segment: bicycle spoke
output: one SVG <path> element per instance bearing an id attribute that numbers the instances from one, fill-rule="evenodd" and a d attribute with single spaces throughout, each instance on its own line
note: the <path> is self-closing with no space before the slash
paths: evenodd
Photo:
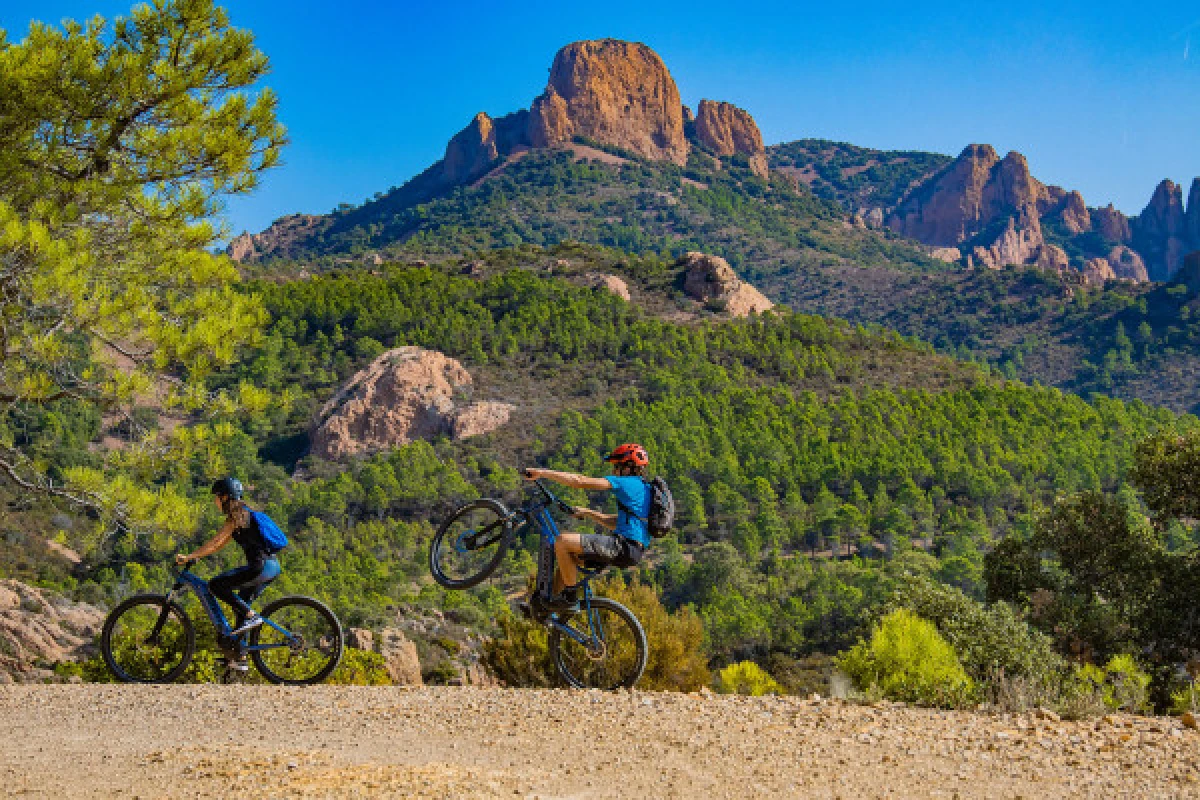
<path id="1" fill-rule="evenodd" d="M 165 679 L 181 666 L 190 654 L 189 632 L 177 612 L 170 608 L 165 615 L 162 602 L 146 601 L 129 605 L 114 618 L 108 630 L 105 643 L 112 663 L 122 680 L 142 682 L 155 682 Z"/>
<path id="2" fill-rule="evenodd" d="M 585 643 L 557 630 L 555 659 L 560 670 L 568 681 L 577 686 L 607 689 L 628 685 L 639 677 L 644 664 L 644 641 L 640 632 L 618 611 L 607 605 L 594 605 L 588 612 L 575 615 L 564 623 Z"/>
<path id="3" fill-rule="evenodd" d="M 270 612 L 270 622 L 256 628 L 249 648 L 260 670 L 270 679 L 281 682 L 302 683 L 318 679 L 341 657 L 341 634 L 334 619 L 323 608 L 303 602 L 283 602 L 281 606 Z"/>
<path id="4" fill-rule="evenodd" d="M 506 538 L 509 531 L 507 518 L 495 504 L 480 502 L 459 509 L 440 529 L 431 546 L 430 564 L 433 575 L 442 585 L 452 588 L 466 588 L 476 584 L 491 574 L 507 546 Z"/>

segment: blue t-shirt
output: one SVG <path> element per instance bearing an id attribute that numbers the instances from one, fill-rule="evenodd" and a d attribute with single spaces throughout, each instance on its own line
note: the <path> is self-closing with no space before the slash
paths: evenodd
<path id="1" fill-rule="evenodd" d="M 615 533 L 640 544 L 644 547 L 649 546 L 650 538 L 645 519 L 649 513 L 652 501 L 652 489 L 642 478 L 635 476 L 611 476 L 607 478 L 618 501 L 618 517 Z M 633 513 L 626 513 L 626 508 Z"/>

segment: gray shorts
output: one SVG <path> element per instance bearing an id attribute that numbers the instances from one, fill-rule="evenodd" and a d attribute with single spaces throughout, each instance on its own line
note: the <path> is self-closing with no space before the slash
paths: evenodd
<path id="1" fill-rule="evenodd" d="M 580 535 L 582 555 L 587 566 L 606 566 L 629 567 L 634 566 L 641 561 L 643 554 L 642 545 L 615 534 L 594 534 L 586 533 Z"/>

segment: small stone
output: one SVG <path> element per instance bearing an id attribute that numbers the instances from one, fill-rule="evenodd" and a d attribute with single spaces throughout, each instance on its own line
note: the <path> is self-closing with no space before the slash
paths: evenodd
<path id="1" fill-rule="evenodd" d="M 1192 712 L 1188 711 L 1183 714 L 1180 719 L 1181 723 L 1185 726 L 1192 729 L 1198 729 L 1198 724 L 1197 717 Z"/>
<path id="2" fill-rule="evenodd" d="M 1040 719 L 1056 722 L 1060 721 L 1060 716 L 1055 712 L 1049 709 L 1040 706 L 1035 712 L 1035 716 Z"/>

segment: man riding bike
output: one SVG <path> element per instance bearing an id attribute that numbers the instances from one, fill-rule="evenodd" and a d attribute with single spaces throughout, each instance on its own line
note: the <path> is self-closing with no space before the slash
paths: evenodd
<path id="1" fill-rule="evenodd" d="M 617 514 L 608 514 L 581 507 L 573 507 L 575 518 L 586 519 L 612 531 L 612 534 L 594 534 L 561 533 L 555 541 L 557 567 L 554 583 L 554 597 L 542 603 L 549 611 L 578 611 L 578 569 L 583 566 L 611 565 L 621 567 L 633 566 L 640 562 L 650 539 L 647 521 L 652 502 L 652 490 L 645 480 L 649 458 L 646 449 L 637 443 L 622 444 L 604 459 L 613 466 L 613 476 L 601 478 L 545 469 L 530 468 L 525 471 L 526 480 L 546 479 L 562 485 L 587 491 L 613 491 L 619 508 Z"/>
<path id="2" fill-rule="evenodd" d="M 228 637 L 220 636 L 218 642 L 225 656 L 227 667 L 242 671 L 248 670 L 241 635 L 262 622 L 256 613 L 247 620 L 243 606 L 235 600 L 235 595 L 248 605 L 261 594 L 268 584 L 280 575 L 281 569 L 275 553 L 268 547 L 256 525 L 248 508 L 242 500 L 244 490 L 241 482 L 228 476 L 215 481 L 211 489 L 217 506 L 226 517 L 225 523 L 214 537 L 191 554 L 177 554 L 175 563 L 182 566 L 218 552 L 227 545 L 231 539 L 241 547 L 246 559 L 246 565 L 228 570 L 210 580 L 208 585 L 213 594 L 233 609 L 235 618 L 232 634 Z"/>

